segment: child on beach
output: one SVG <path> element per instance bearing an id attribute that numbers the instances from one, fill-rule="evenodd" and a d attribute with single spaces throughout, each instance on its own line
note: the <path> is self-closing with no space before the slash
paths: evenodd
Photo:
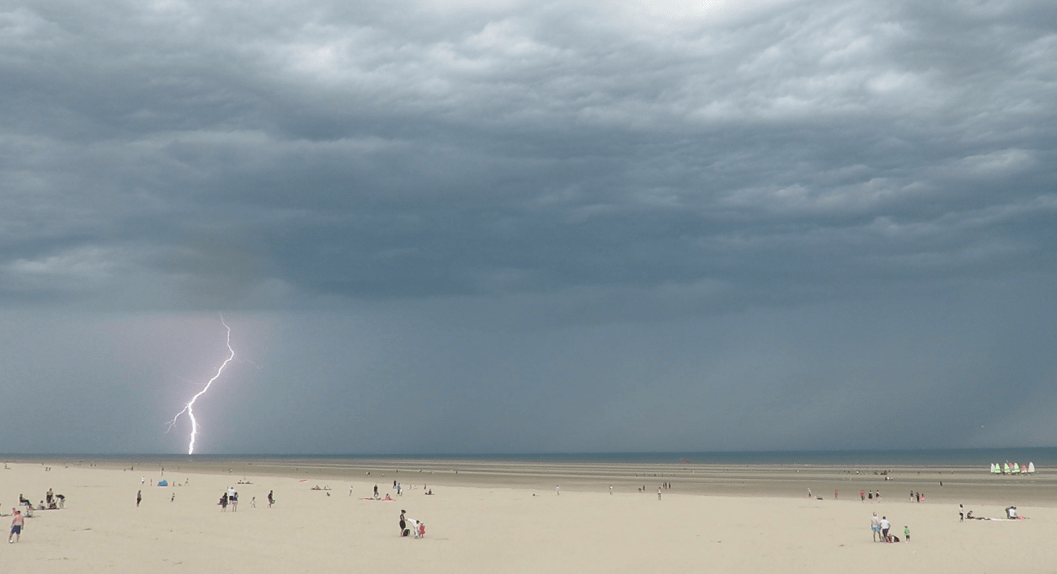
<path id="1" fill-rule="evenodd" d="M 904 538 L 906 543 L 910 543 L 910 532 L 909 527 L 905 525 L 904 528 Z"/>

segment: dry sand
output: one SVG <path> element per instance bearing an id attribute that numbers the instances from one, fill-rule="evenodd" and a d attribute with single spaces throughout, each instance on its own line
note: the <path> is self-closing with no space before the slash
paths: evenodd
<path id="1" fill-rule="evenodd" d="M 65 511 L 38 511 L 27 523 L 20 543 L 2 545 L 0 560 L 9 572 L 313 572 L 533 573 L 542 572 L 886 572 L 1057 572 L 1057 476 L 996 477 L 976 468 L 893 468 L 888 481 L 873 468 L 840 468 L 796 465 L 737 467 L 711 465 L 559 464 L 472 461 L 232 459 L 189 462 L 185 459 L 91 460 L 12 460 L 0 474 L 5 526 L 21 492 L 36 503 L 50 487 L 67 497 Z M 909 524 L 911 543 L 872 543 L 869 523 L 872 512 L 888 516 L 898 537 Z M 1006 505 L 1015 504 L 1027 521 L 958 521 L 959 501 L 980 516 L 1000 518 Z M 400 509 L 427 524 L 426 539 L 398 538 Z M 230 485 L 240 492 L 240 508 L 222 513 L 216 501 Z M 362 500 L 375 486 L 397 499 L 392 502 Z M 860 502 L 859 489 L 881 490 L 881 502 Z M 925 492 L 925 503 L 909 502 L 910 490 Z M 674 485 L 658 500 L 657 487 L 666 480 Z M 265 498 L 273 489 L 278 503 L 269 510 Z M 151 487 L 161 479 L 186 486 Z M 395 495 L 393 479 L 404 485 L 404 495 Z M 138 489 L 144 492 L 140 508 L 134 503 Z M 823 500 L 807 497 L 808 487 Z"/>

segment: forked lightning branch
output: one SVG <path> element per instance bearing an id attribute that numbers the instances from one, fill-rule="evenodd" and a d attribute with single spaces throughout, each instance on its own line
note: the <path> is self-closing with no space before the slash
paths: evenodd
<path id="1" fill-rule="evenodd" d="M 203 389 L 196 394 L 188 401 L 184 407 L 173 419 L 169 421 L 167 431 L 175 427 L 177 421 L 182 414 L 187 413 L 191 423 L 191 432 L 188 449 L 188 455 L 193 454 L 198 430 L 198 425 L 194 414 L 193 407 L 198 398 L 207 393 L 212 385 L 221 375 L 226 367 L 235 357 L 235 353 L 230 343 L 231 334 L 231 330 L 224 320 L 223 316 L 220 315 L 221 322 L 227 331 L 226 340 L 229 355 L 219 367 L 216 373 L 206 384 Z"/>

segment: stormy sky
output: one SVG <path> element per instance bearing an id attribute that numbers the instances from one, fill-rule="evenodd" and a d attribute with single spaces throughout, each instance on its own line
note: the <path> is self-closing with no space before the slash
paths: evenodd
<path id="1" fill-rule="evenodd" d="M 482 1 L 92 2 L 0 0 L 0 441 L 4 453 L 179 453 L 187 451 L 189 420 L 165 425 L 227 358 L 222 312 L 236 356 L 194 409 L 201 425 L 197 453 L 429 453 L 786 450 L 1057 446 L 1057 5 L 1049 1 L 869 1 L 556 2 Z"/>

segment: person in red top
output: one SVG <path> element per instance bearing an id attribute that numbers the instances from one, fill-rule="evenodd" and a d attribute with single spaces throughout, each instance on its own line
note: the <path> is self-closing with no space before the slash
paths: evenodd
<path id="1" fill-rule="evenodd" d="M 861 490 L 860 492 L 860 496 L 863 502 L 865 501 L 865 491 Z"/>
<path id="2" fill-rule="evenodd" d="M 423 522 L 419 522 L 419 528 L 418 526 L 419 536 L 421 538 L 423 538 L 425 534 L 425 526 Z"/>

